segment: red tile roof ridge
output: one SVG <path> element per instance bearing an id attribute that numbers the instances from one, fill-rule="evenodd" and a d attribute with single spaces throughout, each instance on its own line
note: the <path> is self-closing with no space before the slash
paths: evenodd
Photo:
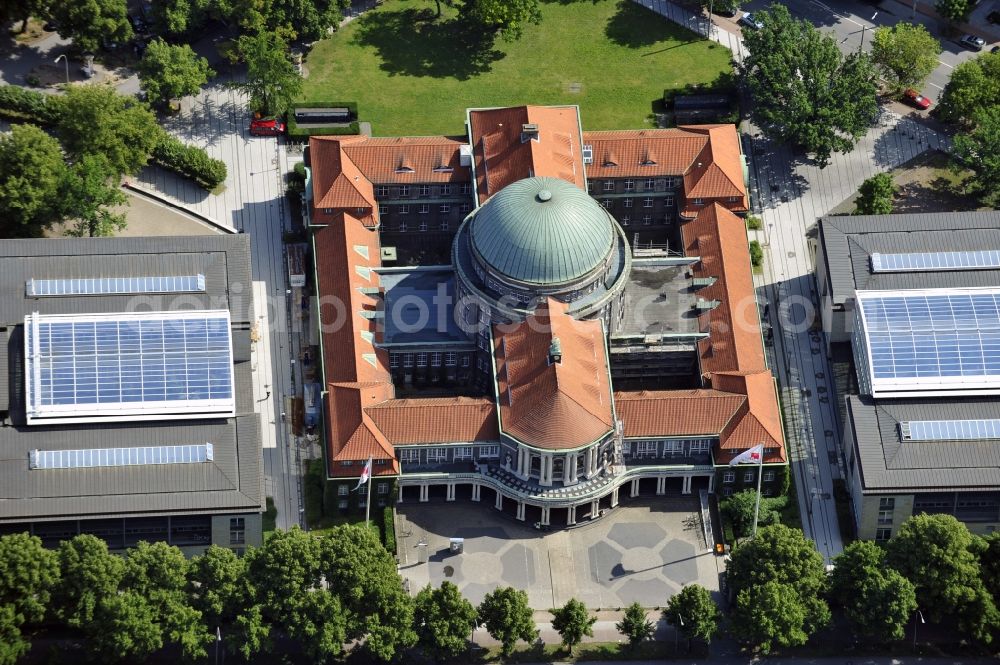
<path id="1" fill-rule="evenodd" d="M 373 409 L 386 408 L 414 408 L 439 407 L 457 405 L 495 405 L 494 400 L 490 398 L 463 396 L 449 396 L 447 397 L 417 397 L 397 398 L 368 407 Z"/>
<path id="2" fill-rule="evenodd" d="M 659 390 L 650 390 L 616 391 L 614 395 L 616 402 L 624 400 L 669 399 L 685 399 L 709 397 L 732 397 L 735 393 L 708 388 L 695 388 L 693 389 Z"/>

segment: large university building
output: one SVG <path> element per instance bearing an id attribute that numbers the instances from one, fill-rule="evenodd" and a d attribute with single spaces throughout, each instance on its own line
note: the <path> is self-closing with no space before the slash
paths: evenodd
<path id="1" fill-rule="evenodd" d="M 598 516 L 627 496 L 733 492 L 757 484 L 758 467 L 728 467 L 733 456 L 760 444 L 766 449 L 761 481 L 766 494 L 780 493 L 789 479 L 774 380 L 765 361 L 743 217 L 748 208 L 740 141 L 733 125 L 613 132 L 583 132 L 576 106 L 469 109 L 465 137 L 375 138 L 312 137 L 309 145 L 307 199 L 315 258 L 325 389 L 328 499 L 344 512 L 367 500 L 351 490 L 367 459 L 374 459 L 374 502 L 472 499 L 542 525 L 570 526 Z"/>
<path id="2" fill-rule="evenodd" d="M 113 551 L 131 547 L 142 541 L 165 541 L 195 555 L 213 543 L 239 551 L 262 542 L 263 479 L 261 439 L 250 388 L 252 304 L 249 237 L 241 235 L 185 237 L 7 240 L 0 252 L 0 534 L 29 531 L 49 547 L 83 532 L 104 539 Z"/>

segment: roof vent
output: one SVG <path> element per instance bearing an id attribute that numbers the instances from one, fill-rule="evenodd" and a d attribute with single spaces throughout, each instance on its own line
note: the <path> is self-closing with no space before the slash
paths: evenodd
<path id="1" fill-rule="evenodd" d="M 523 143 L 529 140 L 539 140 L 539 128 L 538 124 L 532 123 L 526 123 L 522 125 L 521 142 Z"/>
<path id="2" fill-rule="evenodd" d="M 549 365 L 556 364 L 561 364 L 562 355 L 561 342 L 558 337 L 553 337 L 549 347 L 548 360 Z"/>

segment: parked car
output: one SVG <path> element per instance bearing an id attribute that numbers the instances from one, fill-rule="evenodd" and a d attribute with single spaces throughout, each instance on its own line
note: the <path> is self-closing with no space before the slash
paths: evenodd
<path id="1" fill-rule="evenodd" d="M 755 29 L 759 29 L 763 28 L 763 23 L 759 20 L 754 17 L 751 12 L 746 12 L 740 19 L 738 23 L 742 26 Z"/>
<path id="2" fill-rule="evenodd" d="M 929 109 L 932 104 L 931 100 L 922 95 L 917 91 L 913 89 L 906 89 L 903 94 L 903 101 L 919 109 L 924 110 Z"/>
<path id="3" fill-rule="evenodd" d="M 969 34 L 965 34 L 959 41 L 960 44 L 968 48 L 979 51 L 985 46 L 986 42 L 982 37 Z"/>
<path id="4" fill-rule="evenodd" d="M 277 136 L 284 133 L 286 126 L 284 122 L 277 118 L 258 118 L 251 121 L 249 129 L 250 134 L 256 136 Z"/>

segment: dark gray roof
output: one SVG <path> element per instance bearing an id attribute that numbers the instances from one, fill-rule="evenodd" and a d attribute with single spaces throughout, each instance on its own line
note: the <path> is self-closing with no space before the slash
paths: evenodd
<path id="1" fill-rule="evenodd" d="M 851 395 L 847 399 L 847 420 L 855 436 L 855 451 L 860 464 L 864 492 L 983 490 L 1000 488 L 1000 440 L 920 441 L 902 440 L 899 422 L 925 420 L 961 420 L 1000 419 L 1000 399 L 924 400 L 875 400 Z"/>
<path id="2" fill-rule="evenodd" d="M 0 411 L 6 410 L 2 400 L 9 397 L 9 413 L 0 426 L 0 522 L 157 514 L 242 512 L 260 511 L 264 500 L 261 439 L 253 395 L 249 354 L 234 353 L 234 379 L 237 416 L 230 418 L 36 426 L 26 426 L 24 414 L 23 353 L 23 319 L 26 314 L 72 314 L 183 309 L 229 309 L 235 348 L 247 347 L 253 319 L 249 237 L 244 235 L 102 239 L 57 239 L 5 241 L 0 248 Z M 207 463 L 77 469 L 29 470 L 28 451 L 194 444 L 213 443 L 214 459 Z M 26 295 L 25 282 L 30 279 L 183 275 L 205 274 L 207 292 L 145 296 L 117 295 L 30 298 Z"/>
<path id="3" fill-rule="evenodd" d="M 893 253 L 1000 249 L 1000 211 L 918 214 L 825 217 L 819 221 L 819 240 L 822 245 L 834 303 L 841 304 L 853 297 L 854 290 L 884 290 L 989 286 L 1000 286 L 1000 270 L 966 270 L 872 273 L 870 256 L 873 252 Z"/>

